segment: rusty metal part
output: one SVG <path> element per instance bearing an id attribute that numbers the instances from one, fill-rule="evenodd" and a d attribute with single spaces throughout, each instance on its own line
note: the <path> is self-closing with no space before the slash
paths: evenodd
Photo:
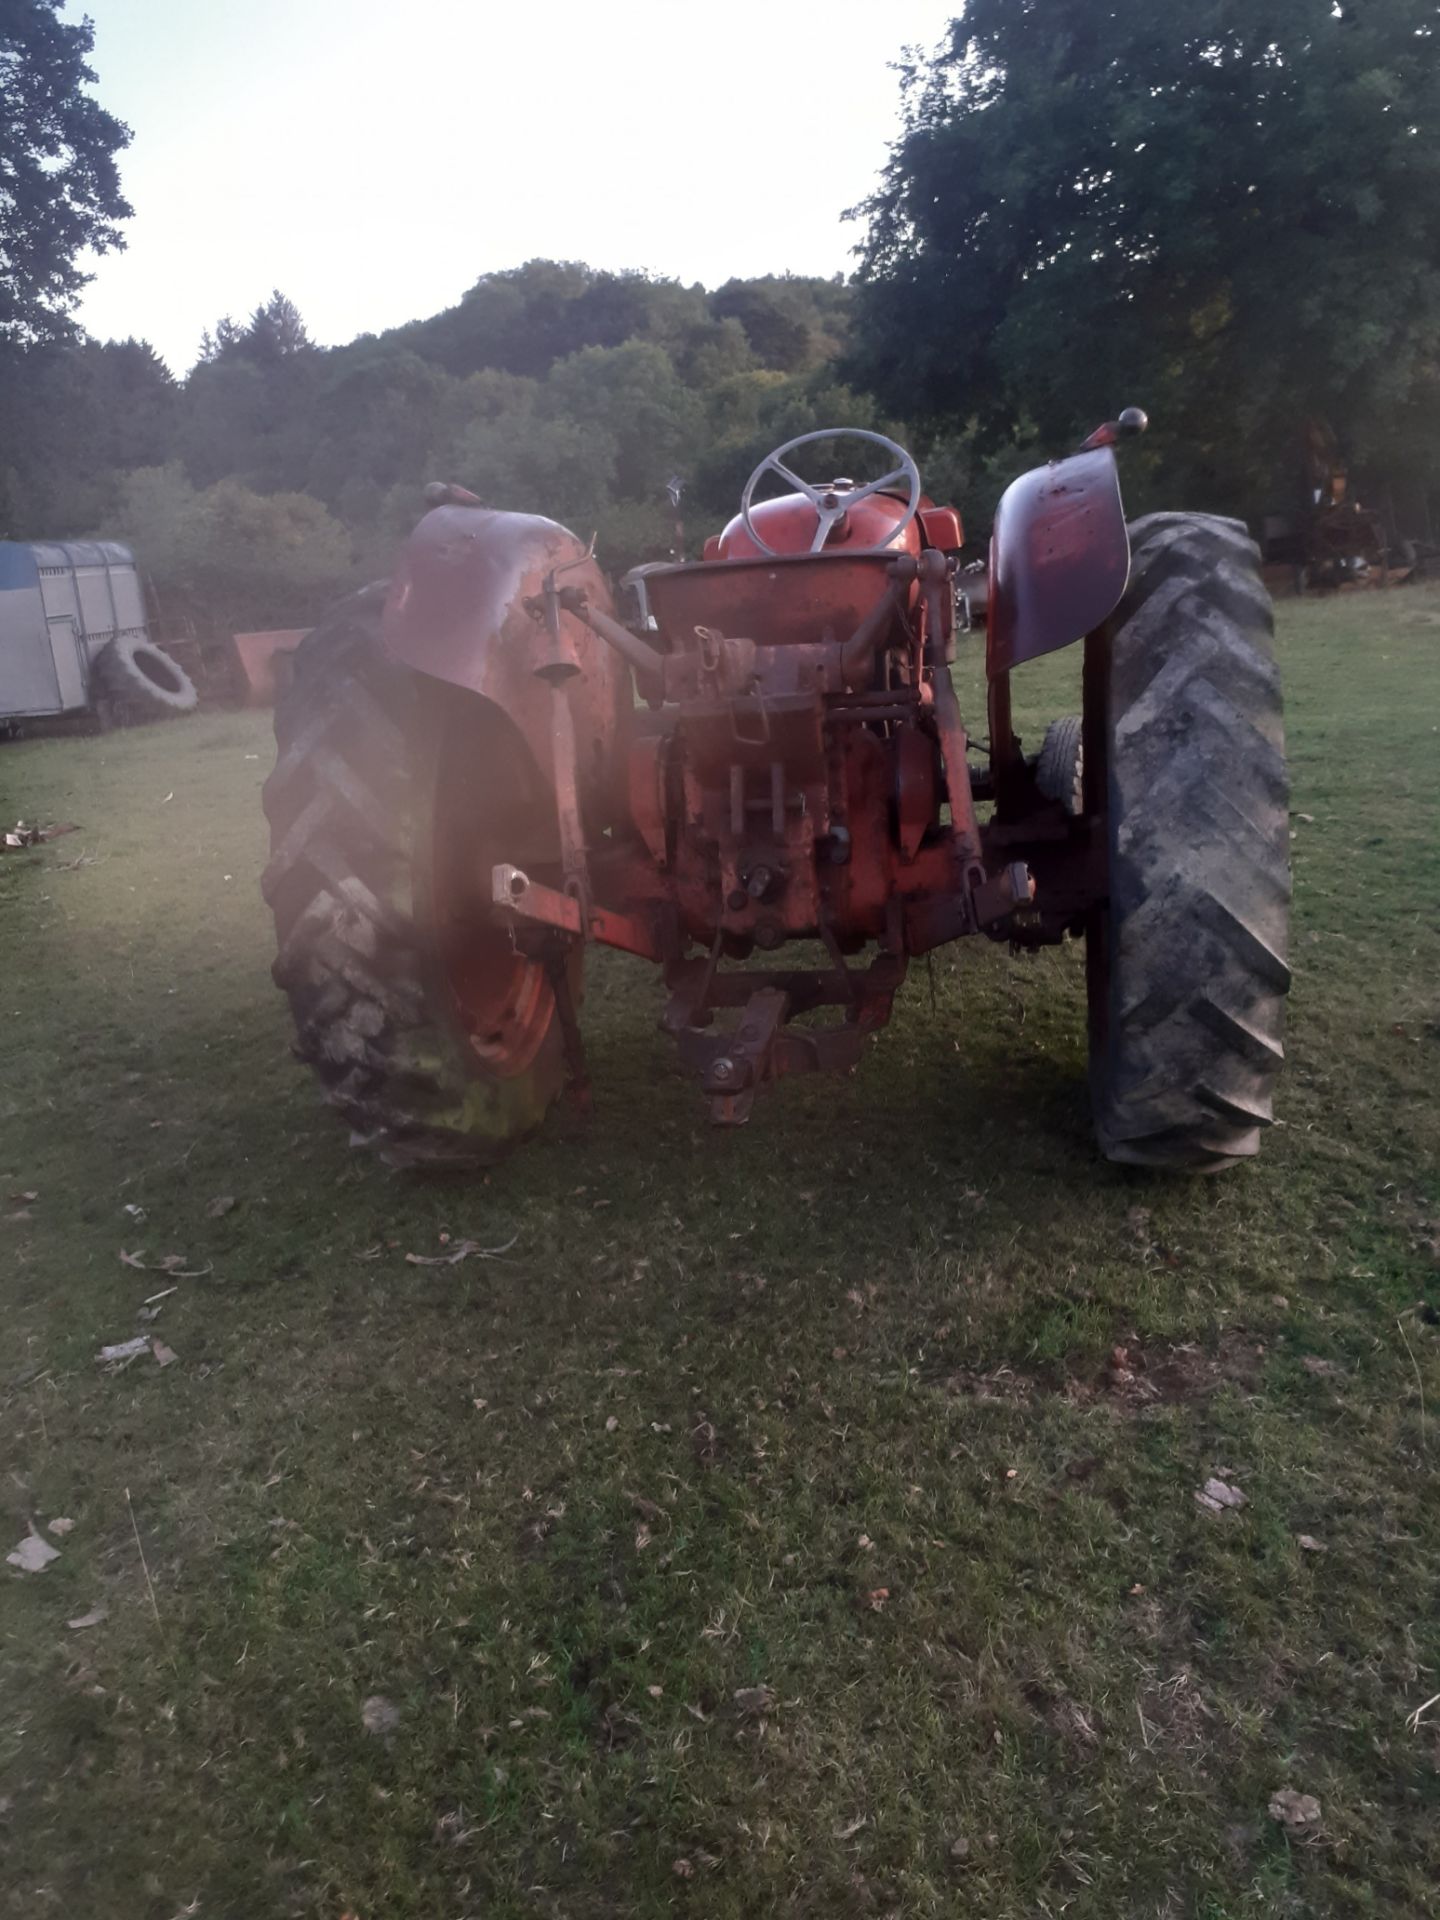
<path id="1" fill-rule="evenodd" d="M 712 1118 L 719 1124 L 740 1125 L 749 1119 L 758 1085 L 773 1074 L 775 1044 L 789 1012 L 789 998 L 782 990 L 765 986 L 750 996 L 739 1026 L 721 1042 L 724 1050 L 713 1055 L 702 1075 L 702 1090 L 710 1097 Z"/>
<path id="2" fill-rule="evenodd" d="M 912 862 L 925 836 L 937 825 L 939 808 L 939 782 L 933 743 L 915 727 L 904 726 L 896 734 L 895 780 L 894 789 L 897 837 L 902 859 Z"/>
<path id="3" fill-rule="evenodd" d="M 672 647 L 685 645 L 697 626 L 709 626 L 726 634 L 745 635 L 778 648 L 844 642 L 857 628 L 887 589 L 892 555 L 869 550 L 852 556 L 842 548 L 816 555 L 806 553 L 706 562 L 648 570 L 645 582 L 649 602 L 660 629 Z"/>
<path id="4" fill-rule="evenodd" d="M 537 872 L 558 873 L 559 851 L 553 796 L 518 731 L 493 703 L 471 696 L 458 696 L 438 683 L 421 684 L 419 698 L 429 710 L 424 733 L 434 742 L 430 806 L 435 826 L 417 849 L 414 906 L 448 1010 L 484 1072 L 506 1080 L 527 1072 L 544 1044 L 556 1014 L 553 991 L 541 958 L 521 953 L 490 900 L 490 868 L 502 854 L 521 855 Z"/>
<path id="5" fill-rule="evenodd" d="M 589 605 L 582 589 L 571 587 L 561 591 L 560 600 L 565 610 L 574 614 L 582 623 L 614 649 L 633 667 L 641 682 L 642 693 L 658 685 L 663 678 L 665 658 L 646 641 L 603 610 Z"/>
<path id="6" fill-rule="evenodd" d="M 655 930 L 643 916 L 592 905 L 587 911 L 577 897 L 534 880 L 510 863 L 497 863 L 492 872 L 492 899 L 494 906 L 518 922 L 531 923 L 537 927 L 570 935 L 577 939 L 592 939 L 658 962 L 665 956 Z"/>
<path id="7" fill-rule="evenodd" d="M 576 758 L 574 717 L 570 699 L 570 679 L 554 679 L 551 684 L 552 704 L 553 778 L 564 890 L 588 912 L 591 897 L 584 829 L 581 817 Z"/>
<path id="8" fill-rule="evenodd" d="M 592 1089 L 571 979 L 571 971 L 564 945 L 556 944 L 546 956 L 545 964 L 554 997 L 556 1013 L 562 1032 L 567 1070 L 567 1094 L 574 1108 L 583 1115 L 590 1112 L 592 1104 Z"/>
<path id="9" fill-rule="evenodd" d="M 454 505 L 470 507 L 481 507 L 483 503 L 478 496 L 458 484 L 442 481 L 431 481 L 423 488 L 423 499 L 426 506 L 432 508 L 444 505 Z"/>
<path id="10" fill-rule="evenodd" d="M 888 631 L 903 614 L 905 574 L 892 571 L 891 583 L 843 646 L 841 653 L 841 676 L 846 689 L 862 688 L 871 673 L 875 651 Z"/>
<path id="11" fill-rule="evenodd" d="M 542 780 L 553 789 L 554 724 L 549 686 L 535 671 L 537 664 L 559 664 L 555 642 L 529 605 L 543 600 L 546 578 L 563 570 L 570 586 L 582 589 L 592 610 L 612 606 L 604 577 L 583 543 L 552 520 L 467 506 L 443 505 L 424 515 L 405 547 L 390 586 L 382 626 L 384 646 L 393 659 L 429 677 L 481 695 L 502 711 L 527 745 Z M 556 613 L 566 657 L 577 668 L 570 697 L 582 750 L 578 770 L 580 807 L 598 829 L 614 817 L 633 702 L 627 673 L 612 648 L 562 606 Z"/>
<path id="12" fill-rule="evenodd" d="M 922 591 L 928 615 L 928 665 L 930 673 L 931 708 L 940 743 L 951 814 L 951 828 L 963 890 L 971 890 L 984 876 L 984 854 L 970 784 L 967 754 L 968 741 L 944 650 L 935 605 L 943 583 L 948 586 L 951 574 L 943 556 L 929 549 L 922 556 Z"/>
<path id="13" fill-rule="evenodd" d="M 1019 908 L 1027 906 L 1035 899 L 1036 886 L 1027 866 L 1021 862 L 1010 862 L 998 873 L 987 879 L 976 888 L 973 895 L 973 906 L 977 925 L 982 929 L 987 929 L 996 922 L 1007 918 Z"/>
<path id="14" fill-rule="evenodd" d="M 987 627 L 987 671 L 992 678 L 1022 663 L 1081 639 L 1105 620 L 1121 599 L 1129 574 L 1129 542 L 1113 450 L 1103 445 L 1022 475 L 1006 490 L 997 509 L 991 545 Z"/>

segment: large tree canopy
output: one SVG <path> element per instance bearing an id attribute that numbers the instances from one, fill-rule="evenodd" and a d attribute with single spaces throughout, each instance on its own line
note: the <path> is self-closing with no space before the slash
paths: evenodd
<path id="1" fill-rule="evenodd" d="M 1431 460 L 1440 418 L 1440 9 L 1433 0 L 1193 0 L 1172 8 L 1146 0 L 970 0 L 940 51 L 905 71 L 906 129 L 871 202 L 850 371 L 899 412 L 974 427 L 983 446 L 1032 426 L 1054 446 L 1130 402 L 1148 407 L 1159 430 L 1153 454 L 1193 504 L 1253 504 L 1286 468 L 1308 418 L 1330 419 L 1354 455 L 1381 464 Z"/>
<path id="2" fill-rule="evenodd" d="M 90 19 L 67 25 L 56 17 L 61 0 L 0 0 L 0 346 L 62 336 L 69 331 L 68 315 L 88 277 L 76 262 L 85 248 L 100 252 L 124 246 L 118 223 L 132 212 L 121 193 L 115 155 L 129 143 L 130 132 L 83 89 L 96 78 L 86 60 L 94 41 Z"/>

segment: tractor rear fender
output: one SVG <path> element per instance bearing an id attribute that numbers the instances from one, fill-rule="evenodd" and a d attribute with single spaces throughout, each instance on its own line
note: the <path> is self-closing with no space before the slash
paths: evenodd
<path id="1" fill-rule="evenodd" d="M 1008 487 L 997 507 L 990 550 L 987 626 L 987 672 L 992 679 L 1029 660 L 1068 645 L 1099 627 L 1122 599 L 1129 573 L 1129 542 L 1113 451 L 1103 447 L 1067 457 L 1022 475 Z"/>
<path id="2" fill-rule="evenodd" d="M 564 682 L 572 710 L 580 794 L 609 817 L 623 776 L 621 720 L 633 705 L 626 669 L 617 654 L 571 613 L 557 608 L 558 640 L 548 632 L 542 613 L 545 577 L 555 571 L 557 588 L 581 588 L 589 606 L 611 613 L 614 607 L 603 574 L 580 541 L 560 524 L 538 516 L 445 504 L 424 515 L 406 544 L 389 589 L 382 625 L 384 649 L 398 663 L 493 702 L 513 722 L 546 782 L 554 787 L 555 698 L 551 681 Z"/>

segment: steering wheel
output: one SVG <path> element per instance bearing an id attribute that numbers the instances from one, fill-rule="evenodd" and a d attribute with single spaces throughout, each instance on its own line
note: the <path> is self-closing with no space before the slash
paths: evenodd
<path id="1" fill-rule="evenodd" d="M 751 474 L 741 499 L 741 517 L 746 533 L 765 554 L 780 557 L 759 532 L 750 515 L 755 489 L 766 473 L 772 471 L 809 501 L 817 513 L 819 522 L 810 550 L 814 554 L 823 548 L 833 527 L 851 507 L 904 479 L 908 488 L 906 509 L 884 545 L 888 548 L 917 515 L 922 493 L 920 474 L 912 456 L 894 440 L 869 430 L 839 428 L 818 430 L 796 437 L 768 454 Z M 803 479 L 786 465 L 784 457 L 810 444 L 839 438 L 853 438 L 878 446 L 897 459 L 897 465 L 879 479 L 855 488 L 819 487 Z"/>

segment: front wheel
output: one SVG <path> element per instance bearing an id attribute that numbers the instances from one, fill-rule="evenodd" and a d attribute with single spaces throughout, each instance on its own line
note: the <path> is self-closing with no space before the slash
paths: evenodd
<path id="1" fill-rule="evenodd" d="M 379 642 L 380 590 L 370 589 L 345 603 L 302 643 L 276 709 L 277 762 L 263 793 L 272 843 L 262 889 L 275 917 L 278 950 L 273 977 L 289 998 L 300 1056 L 314 1068 L 329 1102 L 349 1121 L 354 1139 L 394 1166 L 465 1166 L 494 1161 L 538 1128 L 565 1081 L 565 1049 L 557 996 L 579 1000 L 579 959 L 551 966 L 519 954 L 485 898 L 489 872 L 501 859 L 523 860 L 527 873 L 558 878 L 554 801 L 508 718 L 490 702 L 445 688 L 389 661 Z"/>
<path id="2" fill-rule="evenodd" d="M 1111 649 L 1102 736 L 1107 756 L 1109 907 L 1092 916 L 1089 932 L 1091 1098 L 1100 1145 L 1112 1161 L 1215 1172 L 1255 1153 L 1272 1118 L 1273 1092 L 1281 1068 L 1289 905 L 1288 800 L 1279 678 L 1272 654 L 1273 613 L 1259 573 L 1259 553 L 1241 522 L 1203 515 L 1166 512 L 1133 523 L 1131 580 L 1109 628 Z"/>

